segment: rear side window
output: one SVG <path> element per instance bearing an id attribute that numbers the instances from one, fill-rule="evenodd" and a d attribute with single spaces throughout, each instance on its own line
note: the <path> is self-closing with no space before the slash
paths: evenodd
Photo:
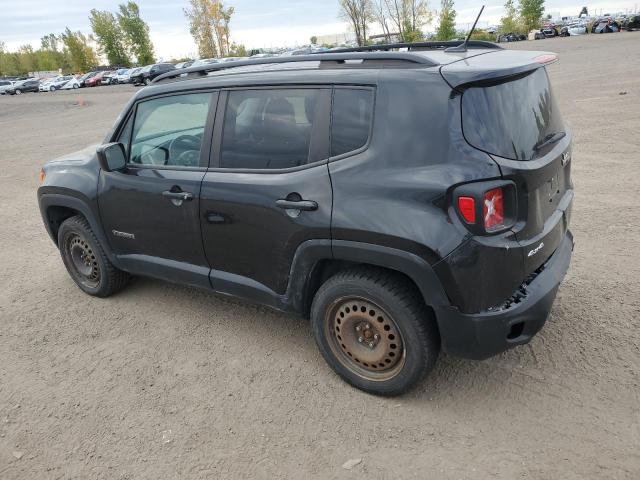
<path id="1" fill-rule="evenodd" d="M 301 166 L 308 163 L 312 133 L 319 120 L 316 115 L 318 102 L 320 97 L 320 89 L 275 89 L 264 90 L 230 91 L 228 99 L 224 123 L 220 163 L 221 168 L 238 169 L 283 169 Z"/>
<path id="2" fill-rule="evenodd" d="M 331 128 L 331 156 L 333 157 L 355 151 L 365 146 L 368 142 L 371 124 L 373 104 L 373 91 L 368 89 L 351 89 L 337 88 L 334 93 Z"/>
<path id="3" fill-rule="evenodd" d="M 462 95 L 464 136 L 470 144 L 477 148 L 498 156 L 515 160 L 530 160 L 544 155 L 553 144 L 565 135 L 565 127 L 550 86 L 545 68 L 539 68 L 532 73 L 519 79 L 488 86 L 470 88 Z"/>

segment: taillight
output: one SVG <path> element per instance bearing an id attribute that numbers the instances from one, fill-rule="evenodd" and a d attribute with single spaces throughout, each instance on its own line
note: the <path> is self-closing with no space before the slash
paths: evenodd
<path id="1" fill-rule="evenodd" d="M 463 219 L 469 224 L 475 224 L 476 220 L 475 205 L 475 200 L 471 197 L 458 197 L 458 208 Z"/>
<path id="2" fill-rule="evenodd" d="M 488 191 L 484 194 L 484 226 L 487 232 L 495 231 L 504 228 L 504 203 L 503 188 L 496 188 Z"/>

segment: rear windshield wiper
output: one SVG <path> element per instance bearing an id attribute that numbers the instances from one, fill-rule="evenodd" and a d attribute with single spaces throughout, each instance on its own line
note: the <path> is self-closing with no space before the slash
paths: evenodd
<path id="1" fill-rule="evenodd" d="M 556 132 L 548 135 L 543 139 L 534 145 L 533 149 L 536 151 L 543 149 L 543 148 L 559 141 L 566 136 L 566 132 Z"/>

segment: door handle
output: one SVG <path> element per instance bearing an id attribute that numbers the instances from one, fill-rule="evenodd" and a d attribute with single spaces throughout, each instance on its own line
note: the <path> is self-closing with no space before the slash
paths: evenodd
<path id="1" fill-rule="evenodd" d="M 168 198 L 172 200 L 187 201 L 192 201 L 194 197 L 195 196 L 191 193 L 187 192 L 181 192 L 165 191 L 162 193 L 163 197 Z"/>
<path id="2" fill-rule="evenodd" d="M 304 200 L 294 201 L 282 199 L 276 201 L 276 205 L 280 208 L 288 210 L 314 211 L 318 209 L 318 204 L 314 201 Z"/>

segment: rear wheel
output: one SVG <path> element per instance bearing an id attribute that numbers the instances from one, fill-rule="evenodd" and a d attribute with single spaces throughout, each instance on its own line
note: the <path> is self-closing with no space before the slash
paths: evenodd
<path id="1" fill-rule="evenodd" d="M 107 297 L 122 289 L 130 278 L 128 274 L 118 269 L 111 263 L 85 218 L 81 216 L 75 216 L 64 221 L 60 227 L 58 234 L 58 244 L 64 264 L 73 280 L 81 290 L 90 295 L 100 297 Z"/>
<path id="2" fill-rule="evenodd" d="M 23 92 L 19 89 L 16 89 L 15 92 L 16 95 L 21 95 L 22 93 Z"/>
<path id="3" fill-rule="evenodd" d="M 50 92 L 54 92 L 56 89 L 56 87 L 52 86 L 50 88 Z"/>
<path id="4" fill-rule="evenodd" d="M 311 316 L 314 337 L 325 360 L 344 380 L 358 388 L 371 393 L 388 396 L 402 394 L 417 384 L 422 377 L 432 369 L 435 364 L 440 348 L 439 334 L 432 314 L 425 306 L 415 286 L 406 279 L 393 273 L 373 268 L 358 268 L 340 273 L 328 280 L 319 290 L 313 302 Z"/>
<path id="5" fill-rule="evenodd" d="M 151 80 L 149 78 L 145 78 L 144 80 L 144 84 L 147 86 L 151 84 Z"/>

